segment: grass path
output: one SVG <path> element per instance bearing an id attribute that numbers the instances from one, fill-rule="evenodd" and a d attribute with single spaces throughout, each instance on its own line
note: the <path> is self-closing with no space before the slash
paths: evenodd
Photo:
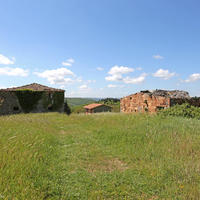
<path id="1" fill-rule="evenodd" d="M 73 115 L 69 116 L 53 113 L 48 114 L 26 114 L 0 117 L 0 199 L 70 199 L 200 199 L 200 122 L 196 120 L 177 118 L 161 118 L 157 116 L 139 115 L 107 114 L 101 114 L 85 116 L 83 115 Z"/>

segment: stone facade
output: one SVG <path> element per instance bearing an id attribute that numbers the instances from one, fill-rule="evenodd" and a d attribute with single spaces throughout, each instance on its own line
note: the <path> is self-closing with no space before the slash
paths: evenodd
<path id="1" fill-rule="evenodd" d="M 18 99 L 14 93 L 10 92 L 8 92 L 0 91 L 0 115 L 10 114 L 14 114 L 21 113 L 22 111 L 22 109 L 19 103 Z"/>
<path id="2" fill-rule="evenodd" d="M 0 115 L 16 114 L 21 113 L 25 113 L 29 112 L 33 113 L 50 112 L 54 111 L 57 112 L 63 112 L 64 110 L 64 90 L 62 90 L 51 88 L 38 84 L 34 83 L 29 85 L 15 88 L 11 88 L 5 89 L 0 90 Z M 21 103 L 17 94 L 18 91 L 23 91 L 23 93 L 26 97 L 25 100 L 27 99 L 26 98 L 30 99 L 30 102 L 25 102 L 26 106 L 28 104 L 32 104 L 31 100 L 31 96 L 29 97 L 29 92 L 30 94 L 31 95 L 35 95 L 39 92 L 40 92 L 40 98 L 33 104 L 35 105 L 30 106 L 31 110 L 27 111 L 22 104 L 22 100 Z M 33 93 L 31 94 L 31 92 L 29 91 L 33 91 Z M 23 94 L 22 96 L 23 99 Z"/>
<path id="3" fill-rule="evenodd" d="M 190 98 L 188 92 L 182 91 L 174 91 L 156 90 L 152 92 L 148 91 L 142 91 L 138 93 L 130 95 L 121 99 L 120 102 L 120 111 L 125 113 L 140 112 L 145 112 L 154 113 L 161 109 L 165 109 L 177 104 L 189 103 L 190 104 L 196 106 L 200 106 L 200 98 Z"/>

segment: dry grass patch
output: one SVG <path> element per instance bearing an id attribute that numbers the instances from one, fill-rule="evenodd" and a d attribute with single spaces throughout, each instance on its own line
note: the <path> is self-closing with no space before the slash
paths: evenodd
<path id="1" fill-rule="evenodd" d="M 106 158 L 108 159 L 100 160 L 98 161 L 88 165 L 88 170 L 90 173 L 101 172 L 105 172 L 110 173 L 114 171 L 120 171 L 122 172 L 128 169 L 128 167 L 126 163 L 117 158 Z"/>

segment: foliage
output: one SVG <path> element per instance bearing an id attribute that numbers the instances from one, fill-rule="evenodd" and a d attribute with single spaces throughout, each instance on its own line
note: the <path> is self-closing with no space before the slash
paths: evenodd
<path id="1" fill-rule="evenodd" d="M 105 98 L 107 99 L 103 99 L 97 102 L 103 104 L 104 104 L 109 106 L 112 107 L 112 112 L 120 112 L 120 100 L 116 98 Z"/>
<path id="2" fill-rule="evenodd" d="M 55 111 L 59 109 L 63 106 L 64 100 L 64 93 L 62 92 L 53 92 L 53 99 L 52 110 Z"/>
<path id="3" fill-rule="evenodd" d="M 95 99 L 89 98 L 66 98 L 65 100 L 70 108 L 71 112 L 74 113 L 78 114 L 81 113 L 85 113 L 85 109 L 83 107 L 86 105 L 93 103 L 95 103 Z"/>
<path id="4" fill-rule="evenodd" d="M 104 98 L 106 99 L 102 99 L 97 102 L 103 102 L 103 104 L 111 105 L 115 104 L 119 104 L 120 103 L 120 99 L 116 98 Z"/>
<path id="5" fill-rule="evenodd" d="M 84 106 L 86 105 L 77 105 L 79 106 L 75 106 L 71 107 L 71 109 L 72 113 L 76 114 L 85 113 L 85 111 Z"/>
<path id="6" fill-rule="evenodd" d="M 115 113 L 120 112 L 120 104 L 119 103 L 117 104 L 105 104 L 111 106 L 112 108 L 112 112 L 117 112 Z"/>
<path id="7" fill-rule="evenodd" d="M 164 110 L 159 111 L 159 114 L 163 116 L 177 116 L 182 117 L 193 118 L 200 119 L 200 109 L 199 107 L 195 107 L 186 103 L 187 104 L 178 105 L 178 104 L 174 106 Z"/>
<path id="8" fill-rule="evenodd" d="M 94 103 L 96 100 L 97 99 L 89 98 L 66 98 L 65 100 L 67 101 L 69 106 L 71 107 L 83 105 Z"/>
<path id="9" fill-rule="evenodd" d="M 28 89 L 23 89 L 21 90 L 16 90 L 15 93 L 19 101 L 20 105 L 25 113 L 28 113 L 32 111 L 35 107 L 40 99 L 44 100 L 43 101 L 43 105 L 45 109 L 51 108 L 48 110 L 55 111 L 56 111 L 63 106 L 64 99 L 64 95 L 63 92 L 53 92 L 52 94 L 52 98 L 48 98 L 50 97 L 48 95 L 52 93 L 46 93 L 43 91 L 35 91 Z"/>
<path id="10" fill-rule="evenodd" d="M 199 170 L 200 162 L 199 158 L 200 150 L 200 125 L 199 120 L 174 117 L 169 117 L 163 118 L 158 115 L 126 114 L 113 114 L 75 115 L 73 114 L 69 116 L 63 114 L 51 113 L 44 114 L 24 114 L 0 117 L 0 196 L 4 199 L 73 199 L 166 199 L 200 199 L 200 179 Z"/>
<path id="11" fill-rule="evenodd" d="M 71 110 L 69 106 L 68 105 L 67 100 L 64 104 L 64 113 L 67 113 L 65 114 L 70 115 L 71 114 Z"/>
<path id="12" fill-rule="evenodd" d="M 64 101 L 64 96 L 63 92 L 54 92 L 52 93 L 46 93 L 43 99 L 43 104 L 44 108 L 48 109 L 50 111 L 56 111 L 60 109 L 63 105 Z"/>
<path id="13" fill-rule="evenodd" d="M 28 89 L 22 89 L 24 90 L 19 90 L 15 91 L 15 93 L 19 101 L 19 103 L 25 113 L 28 113 L 32 111 L 37 104 L 40 99 L 42 98 L 43 92 L 39 91 L 35 91 Z"/>

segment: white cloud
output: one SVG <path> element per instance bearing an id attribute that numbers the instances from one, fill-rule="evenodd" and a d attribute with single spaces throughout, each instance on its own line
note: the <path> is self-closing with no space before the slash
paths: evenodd
<path id="1" fill-rule="evenodd" d="M 164 59 L 164 57 L 160 55 L 153 55 L 152 57 L 155 59 L 159 60 L 160 59 Z"/>
<path id="2" fill-rule="evenodd" d="M 115 65 L 117 66 L 113 66 L 108 73 L 108 74 L 113 75 L 122 74 L 126 74 L 134 71 L 134 69 L 133 68 L 129 68 L 124 66 L 119 66 Z"/>
<path id="3" fill-rule="evenodd" d="M 78 77 L 77 79 L 76 77 L 76 82 L 80 82 L 79 83 L 83 82 L 82 77 Z"/>
<path id="4" fill-rule="evenodd" d="M 10 59 L 7 57 L 1 54 L 0 55 L 0 64 L 9 65 L 10 64 L 14 64 L 15 62 L 15 58 L 14 57 L 11 59 Z"/>
<path id="5" fill-rule="evenodd" d="M 88 87 L 85 83 L 84 85 L 82 85 L 78 88 L 83 89 L 88 89 Z"/>
<path id="6" fill-rule="evenodd" d="M 64 68 L 57 68 L 59 69 L 50 70 L 46 70 L 43 72 L 35 72 L 33 73 L 39 77 L 44 78 L 46 78 L 49 82 L 51 84 L 56 84 L 65 85 L 74 81 L 70 78 L 66 77 L 67 76 L 74 76 L 74 74 L 71 70 Z"/>
<path id="7" fill-rule="evenodd" d="M 167 80 L 176 75 L 174 72 L 170 73 L 169 70 L 160 69 L 156 71 L 153 75 L 155 77 L 161 78 L 162 79 Z"/>
<path id="8" fill-rule="evenodd" d="M 72 64 L 67 62 L 62 62 L 62 65 L 65 66 L 72 66 Z"/>
<path id="9" fill-rule="evenodd" d="M 118 66 L 116 65 L 112 67 L 108 73 L 109 74 L 111 75 L 104 78 L 108 81 L 121 81 L 123 80 L 122 75 L 123 74 L 127 74 L 133 72 L 134 70 L 133 68 L 129 68 L 124 66 Z"/>
<path id="10" fill-rule="evenodd" d="M 99 67 L 95 68 L 99 71 L 103 71 L 104 69 L 105 68 Z"/>
<path id="11" fill-rule="evenodd" d="M 126 77 L 123 79 L 123 82 L 127 84 L 138 84 L 144 82 L 147 75 L 148 74 L 144 73 L 142 74 L 138 77 L 134 78 Z"/>
<path id="12" fill-rule="evenodd" d="M 87 83 L 96 83 L 96 80 L 87 80 Z"/>
<path id="13" fill-rule="evenodd" d="M 195 74 L 191 74 L 187 80 L 185 80 L 186 83 L 193 82 L 200 80 L 200 73 L 193 73 Z"/>
<path id="14" fill-rule="evenodd" d="M 123 79 L 121 74 L 117 74 L 113 75 L 105 77 L 105 80 L 110 81 L 122 81 Z"/>
<path id="15" fill-rule="evenodd" d="M 136 70 L 141 71 L 143 69 L 141 67 L 137 67 Z"/>
<path id="16" fill-rule="evenodd" d="M 69 58 L 67 61 L 67 62 L 74 63 L 76 61 L 72 58 Z"/>
<path id="17" fill-rule="evenodd" d="M 116 88 L 118 86 L 116 85 L 110 84 L 106 87 L 111 88 Z"/>
<path id="18" fill-rule="evenodd" d="M 28 70 L 25 70 L 21 68 L 13 68 L 7 67 L 4 67 L 0 68 L 0 75 L 15 76 L 20 76 L 24 77 L 28 76 Z"/>
<path id="19" fill-rule="evenodd" d="M 111 75 L 104 78 L 108 81 L 121 81 L 127 84 L 135 84 L 142 83 L 145 79 L 147 75 L 146 73 L 141 74 L 139 77 L 131 78 L 133 77 L 128 77 L 128 76 L 124 78 L 123 75 L 123 74 L 127 74 L 133 72 L 134 70 L 135 69 L 123 66 L 119 66 L 115 65 L 117 66 L 112 67 L 108 73 L 109 74 Z M 109 85 L 107 86 L 109 87 L 114 87 L 116 86 L 111 84 Z M 142 68 L 136 68 L 136 70 L 142 70 Z"/>
<path id="20" fill-rule="evenodd" d="M 76 61 L 72 58 L 70 58 L 66 61 L 62 62 L 62 65 L 65 66 L 72 66 L 72 64 Z"/>

